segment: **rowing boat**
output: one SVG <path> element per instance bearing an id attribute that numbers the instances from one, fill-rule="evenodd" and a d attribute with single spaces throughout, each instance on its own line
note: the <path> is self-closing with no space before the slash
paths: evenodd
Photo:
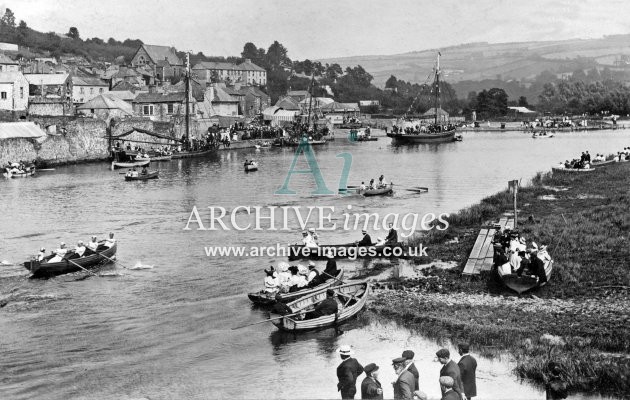
<path id="1" fill-rule="evenodd" d="M 26 171 L 16 172 L 11 172 L 8 168 L 4 174 L 5 178 L 23 178 L 33 176 L 36 172 L 36 168 L 32 167 Z"/>
<path id="2" fill-rule="evenodd" d="M 126 168 L 141 167 L 145 166 L 149 164 L 151 160 L 147 159 L 142 161 L 128 162 L 123 162 L 113 161 L 111 165 L 111 169 L 113 170 L 115 169 Z"/>
<path id="3" fill-rule="evenodd" d="M 546 135 L 548 134 L 533 133 L 532 136 L 532 138 L 550 138 L 554 137 L 554 134 L 552 134 Z"/>
<path id="4" fill-rule="evenodd" d="M 251 163 L 244 165 L 244 168 L 245 172 L 250 172 L 259 170 L 258 169 L 258 163 L 256 162 L 251 162 Z"/>
<path id="5" fill-rule="evenodd" d="M 217 149 L 213 148 L 208 150 L 194 151 L 185 151 L 174 153 L 171 156 L 172 159 L 178 159 L 189 158 L 205 156 L 206 155 L 216 153 Z"/>
<path id="6" fill-rule="evenodd" d="M 117 250 L 117 245 L 115 242 L 112 247 L 103 249 L 102 251 L 83 257 L 72 259 L 65 259 L 59 262 L 50 263 L 34 260 L 26 261 L 23 266 L 28 270 L 32 272 L 33 276 L 41 277 L 42 276 L 50 276 L 74 272 L 82 270 L 79 266 L 85 269 L 89 269 L 96 266 L 107 263 L 113 258 L 114 258 Z"/>
<path id="7" fill-rule="evenodd" d="M 371 189 L 362 190 L 358 189 L 357 193 L 367 197 L 371 196 L 386 195 L 393 193 L 393 184 L 390 184 L 383 187 Z"/>
<path id="8" fill-rule="evenodd" d="M 563 168 L 557 167 L 552 167 L 552 171 L 554 172 L 569 173 L 574 173 L 591 172 L 595 170 L 596 169 L 592 167 L 590 168 L 567 168 L 561 167 Z"/>
<path id="9" fill-rule="evenodd" d="M 406 258 L 407 254 L 402 243 L 398 243 L 385 245 L 359 246 L 355 243 L 348 244 L 328 245 L 323 245 L 316 247 L 307 247 L 303 245 L 289 245 L 289 260 L 308 259 L 326 259 L 330 253 L 333 258 L 356 258 L 389 257 Z"/>
<path id="10" fill-rule="evenodd" d="M 272 305 L 279 301 L 283 303 L 287 303 L 308 295 L 310 295 L 321 290 L 325 290 L 332 286 L 338 286 L 343 278 L 344 272 L 342 268 L 339 268 L 336 278 L 337 279 L 331 278 L 321 284 L 311 288 L 305 288 L 296 292 L 282 293 L 268 293 L 263 291 L 248 293 L 248 297 L 253 303 L 264 306 Z"/>
<path id="11" fill-rule="evenodd" d="M 161 161 L 168 161 L 172 160 L 172 155 L 161 155 L 159 156 L 155 155 L 157 156 L 152 156 L 150 157 L 150 161 L 156 162 Z"/>
<path id="12" fill-rule="evenodd" d="M 519 295 L 525 292 L 544 285 L 545 283 L 541 284 L 538 276 L 534 275 L 523 275 L 520 277 L 515 273 L 504 274 L 502 268 L 497 268 L 497 272 L 504 285 L 519 294 Z M 544 266 L 547 282 L 549 281 L 553 267 L 553 260 L 548 260 Z"/>
<path id="13" fill-rule="evenodd" d="M 151 171 L 145 174 L 140 173 L 136 176 L 125 176 L 125 181 L 139 181 L 144 180 L 157 179 L 159 174 L 159 171 L 155 170 L 156 171 Z"/>
<path id="14" fill-rule="evenodd" d="M 287 304 L 290 314 L 301 312 L 300 314 L 276 319 L 271 322 L 279 329 L 285 331 L 298 332 L 335 327 L 355 316 L 364 308 L 369 294 L 369 284 L 366 280 L 361 282 L 349 283 L 332 288 L 338 300 L 339 308 L 337 313 L 310 319 L 303 319 L 306 313 L 313 310 L 321 302 L 327 298 L 326 290 L 322 290 L 307 296 L 301 298 Z"/>

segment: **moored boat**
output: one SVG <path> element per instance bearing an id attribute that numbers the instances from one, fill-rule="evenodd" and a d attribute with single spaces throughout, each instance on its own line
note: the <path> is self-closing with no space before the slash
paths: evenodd
<path id="1" fill-rule="evenodd" d="M 257 171 L 258 169 L 258 163 L 253 161 L 248 164 L 244 165 L 244 168 L 245 172 L 250 172 Z"/>
<path id="2" fill-rule="evenodd" d="M 372 189 L 360 190 L 360 188 L 357 192 L 362 195 L 367 197 L 371 196 L 375 196 L 392 194 L 393 192 L 393 184 L 390 184 L 383 187 L 376 188 Z"/>
<path id="3" fill-rule="evenodd" d="M 403 244 L 399 242 L 394 244 L 365 246 L 359 246 L 355 243 L 331 245 L 321 245 L 317 247 L 307 247 L 303 245 L 289 245 L 289 254 L 288 259 L 291 261 L 301 259 L 318 259 L 322 260 L 328 258 L 328 255 L 332 255 L 333 258 L 356 258 L 389 257 L 404 258 L 408 257 Z"/>
<path id="4" fill-rule="evenodd" d="M 150 171 L 145 174 L 140 173 L 136 176 L 130 175 L 126 175 L 125 177 L 125 181 L 137 181 L 154 179 L 158 179 L 159 171 L 157 170 L 153 170 L 155 171 Z"/>
<path id="5" fill-rule="evenodd" d="M 286 305 L 291 314 L 300 313 L 296 315 L 290 315 L 272 320 L 272 322 L 279 330 L 295 332 L 305 331 L 335 327 L 357 315 L 365 306 L 369 292 L 370 286 L 367 281 L 361 281 L 359 282 L 349 283 L 331 288 L 335 293 L 339 306 L 337 313 L 310 319 L 302 319 L 307 312 L 314 310 L 315 306 L 327 298 L 326 290 L 322 290 L 300 298 L 291 302 Z M 272 313 L 271 317 L 280 317 Z"/>
<path id="6" fill-rule="evenodd" d="M 547 134 L 546 132 L 542 133 L 538 133 L 534 132 L 532 135 L 532 138 L 542 138 L 540 139 L 546 138 L 550 138 L 554 137 L 554 134 Z"/>
<path id="7" fill-rule="evenodd" d="M 556 167 L 552 167 L 552 171 L 554 172 L 567 173 L 582 173 L 591 172 L 595 170 L 596 169 L 592 167 L 588 168 L 574 168 Z"/>
<path id="8" fill-rule="evenodd" d="M 503 269 L 499 267 L 497 270 L 499 277 L 505 286 L 519 294 L 519 295 L 525 292 L 541 286 L 545 284 L 540 282 L 540 278 L 535 275 L 523 275 L 519 277 L 516 273 L 504 273 Z M 549 281 L 553 267 L 553 260 L 549 260 L 544 264 L 544 268 L 547 282 Z"/>
<path id="9" fill-rule="evenodd" d="M 248 293 L 248 297 L 253 303 L 264 306 L 275 304 L 278 301 L 285 303 L 293 301 L 297 299 L 331 287 L 336 286 L 342 283 L 344 272 L 342 268 L 339 268 L 337 276 L 334 278 L 330 278 L 321 284 L 311 288 L 305 288 L 296 292 L 282 293 L 275 293 L 271 294 L 264 292 L 256 292 Z"/>
<path id="10" fill-rule="evenodd" d="M 5 178 L 22 178 L 29 177 L 35 175 L 36 171 L 36 167 L 31 167 L 26 170 L 27 171 L 11 172 L 8 168 L 4 174 Z"/>
<path id="11" fill-rule="evenodd" d="M 150 161 L 155 162 L 164 161 L 168 161 L 172 160 L 172 155 L 154 155 L 150 156 Z"/>
<path id="12" fill-rule="evenodd" d="M 143 167 L 149 164 L 151 160 L 147 159 L 142 161 L 126 162 L 113 161 L 111 165 L 111 170 L 117 169 L 124 168 Z"/>
<path id="13" fill-rule="evenodd" d="M 52 263 L 34 260 L 26 261 L 23 266 L 35 276 L 51 276 L 80 271 L 82 268 L 89 269 L 110 262 L 115 256 L 117 249 L 117 243 L 114 243 L 112 247 L 99 250 L 94 254 L 83 257 L 71 259 L 65 259 L 61 261 Z M 48 259 L 52 257 L 51 255 Z"/>

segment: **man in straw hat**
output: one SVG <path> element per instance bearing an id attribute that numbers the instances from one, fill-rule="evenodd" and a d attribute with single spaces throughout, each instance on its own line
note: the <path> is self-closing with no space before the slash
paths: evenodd
<path id="1" fill-rule="evenodd" d="M 381 384 L 378 380 L 378 374 L 379 366 L 373 363 L 371 363 L 365 366 L 364 371 L 366 375 L 361 385 L 361 399 L 383 399 L 383 393 Z"/>
<path id="2" fill-rule="evenodd" d="M 406 358 L 400 357 L 392 361 L 393 368 L 397 375 L 397 380 L 393 382 L 394 394 L 394 399 L 398 400 L 399 399 L 410 400 L 414 398 L 415 378 L 405 367 Z"/>
<path id="3" fill-rule="evenodd" d="M 442 395 L 441 400 L 460 400 L 460 395 L 453 390 L 454 384 L 454 379 L 449 376 L 442 376 L 439 378 L 440 388 L 441 386 Z"/>
<path id="4" fill-rule="evenodd" d="M 341 394 L 341 399 L 354 399 L 356 392 L 356 381 L 358 377 L 364 370 L 360 363 L 353 357 L 354 353 L 349 345 L 342 345 L 338 350 L 342 361 L 337 368 L 337 372 L 338 382 L 337 387 Z"/>
<path id="5" fill-rule="evenodd" d="M 461 372 L 458 365 L 450 359 L 450 353 L 448 349 L 442 348 L 435 353 L 439 362 L 444 365 L 440 371 L 440 377 L 448 376 L 452 378 L 454 382 L 453 386 L 453 390 L 460 395 L 462 400 L 466 399 L 463 389 L 463 384 L 461 378 Z"/>

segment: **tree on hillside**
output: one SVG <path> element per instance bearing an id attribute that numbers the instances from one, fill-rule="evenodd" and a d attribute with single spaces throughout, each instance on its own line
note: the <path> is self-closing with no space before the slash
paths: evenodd
<path id="1" fill-rule="evenodd" d="M 397 79 L 395 76 L 391 75 L 390 78 L 388 78 L 385 84 L 385 88 L 390 88 L 392 89 L 397 88 Z"/>
<path id="2" fill-rule="evenodd" d="M 291 66 L 291 61 L 288 57 L 288 52 L 286 48 L 281 44 L 277 41 L 273 41 L 275 42 L 268 48 L 265 58 L 269 69 L 283 68 L 283 66 Z"/>
<path id="3" fill-rule="evenodd" d="M 16 24 L 15 23 L 15 16 L 11 9 L 7 8 L 6 8 L 5 12 L 0 21 L 2 24 L 12 28 L 15 28 Z"/>
<path id="4" fill-rule="evenodd" d="M 503 89 L 495 88 L 488 90 L 484 90 L 477 94 L 476 105 L 478 114 L 484 118 L 503 116 L 507 114 L 507 109 L 508 97 L 506 93 Z"/>
<path id="5" fill-rule="evenodd" d="M 70 27 L 70 28 L 67 34 L 65 35 L 68 36 L 69 38 L 76 39 L 80 39 L 80 37 L 78 29 L 75 27 Z"/>
<path id="6" fill-rule="evenodd" d="M 335 63 L 330 65 L 326 64 L 325 69 L 325 74 L 326 78 L 332 82 L 334 81 L 343 74 L 343 70 L 339 64 Z"/>
<path id="7" fill-rule="evenodd" d="M 528 100 L 527 102 L 527 97 L 523 96 L 520 96 L 518 100 L 518 106 L 521 107 L 529 107 Z"/>
<path id="8" fill-rule="evenodd" d="M 244 46 L 243 50 L 241 53 L 241 57 L 244 59 L 249 59 L 253 60 L 258 58 L 258 49 L 253 43 L 249 42 L 247 42 Z"/>

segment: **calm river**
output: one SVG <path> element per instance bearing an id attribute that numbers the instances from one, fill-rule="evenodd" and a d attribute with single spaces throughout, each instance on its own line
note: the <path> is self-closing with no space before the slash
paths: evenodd
<path id="1" fill-rule="evenodd" d="M 353 344 L 360 362 L 380 364 L 385 397 L 393 397 L 391 360 L 408 348 L 415 350 L 422 388 L 432 399 L 439 396 L 438 378 L 440 366 L 431 360 L 440 345 L 394 324 L 359 318 L 343 326 L 344 333 L 328 330 L 297 336 L 280 334 L 270 322 L 232 331 L 234 326 L 260 321 L 268 316 L 265 311 L 252 307 L 245 293 L 261 288 L 264 268 L 283 259 L 266 257 L 206 257 L 204 246 L 266 246 L 299 241 L 301 230 L 294 215 L 289 213 L 288 230 L 183 231 L 194 205 L 206 224 L 209 206 L 223 206 L 228 212 L 238 206 L 334 206 L 332 221 L 340 221 L 349 204 L 354 212 L 435 214 L 453 212 L 505 187 L 510 179 L 529 180 L 536 173 L 584 151 L 609 153 L 630 145 L 630 131 L 580 133 L 561 133 L 550 139 L 534 139 L 524 133 L 465 133 L 463 143 L 391 147 L 389 139 L 381 136 L 377 142 L 351 143 L 338 131 L 336 141 L 314 151 L 327 186 L 335 191 L 345 162 L 337 154 L 351 153 L 348 186 L 383 175 L 401 186 L 426 186 L 430 192 L 421 194 L 400 189 L 391 197 L 314 196 L 312 175 L 293 175 L 290 186 L 296 195 L 273 194 L 283 184 L 295 152 L 291 149 L 241 150 L 221 151 L 213 157 L 159 163 L 160 180 L 145 182 L 125 182 L 121 174 L 109 170 L 106 163 L 60 167 L 30 179 L 1 181 L 0 233 L 0 302 L 9 301 L 0 311 L 0 398 L 18 399 L 245 398 L 337 398 L 335 368 L 339 361 L 335 349 L 341 344 Z M 142 269 L 115 267 L 111 276 L 78 280 L 83 274 L 66 275 L 47 280 L 27 280 L 27 271 L 18 265 L 42 246 L 54 250 L 62 240 L 71 245 L 96 233 L 101 238 L 112 230 L 119 240 L 118 260 L 129 268 L 140 264 Z M 510 361 L 479 358 L 478 388 L 481 398 L 543 398 L 542 390 L 517 380 L 511 373 Z M 322 231 L 321 243 L 344 242 L 359 239 L 360 232 Z M 255 158 L 260 164 L 259 172 L 244 174 L 242 164 L 246 158 Z M 241 226 L 254 220 L 241 210 L 236 217 Z M 373 238 L 386 233 L 371 230 Z M 297 169 L 307 166 L 302 157 Z M 351 261 L 344 264 L 351 270 L 355 267 Z"/>

